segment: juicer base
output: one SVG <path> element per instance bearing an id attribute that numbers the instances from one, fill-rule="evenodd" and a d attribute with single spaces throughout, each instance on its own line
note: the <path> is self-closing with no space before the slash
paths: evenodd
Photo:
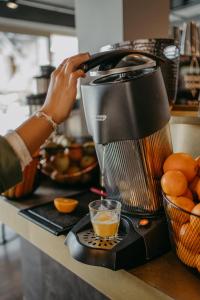
<path id="1" fill-rule="evenodd" d="M 88 214 L 80 220 L 72 229 L 69 233 L 64 244 L 68 246 L 71 256 L 78 261 L 86 264 L 104 267 L 114 270 L 122 269 L 129 269 L 135 267 L 163 254 L 171 249 L 168 235 L 167 222 L 164 215 L 153 219 L 147 219 L 148 221 L 146 225 L 141 225 L 141 218 L 134 217 L 130 217 L 130 215 L 122 214 L 119 229 L 118 236 L 113 241 L 100 239 L 96 237 L 91 226 L 90 217 Z"/>

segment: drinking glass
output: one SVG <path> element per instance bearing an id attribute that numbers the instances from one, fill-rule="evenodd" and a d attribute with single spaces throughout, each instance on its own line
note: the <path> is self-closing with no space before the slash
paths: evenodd
<path id="1" fill-rule="evenodd" d="M 89 205 L 90 217 L 93 227 L 94 233 L 95 231 L 96 236 L 102 239 L 113 239 L 117 236 L 120 220 L 121 207 L 121 203 L 118 201 L 107 199 L 103 199 L 105 200 L 98 200 L 92 201 Z"/>

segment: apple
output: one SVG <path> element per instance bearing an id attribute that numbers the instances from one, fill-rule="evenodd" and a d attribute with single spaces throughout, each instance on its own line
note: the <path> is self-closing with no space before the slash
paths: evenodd
<path id="1" fill-rule="evenodd" d="M 84 153 L 87 155 L 91 155 L 95 156 L 96 155 L 95 146 L 94 148 L 94 143 L 92 142 L 85 142 L 83 145 Z"/>
<path id="2" fill-rule="evenodd" d="M 96 158 L 94 156 L 88 155 L 84 155 L 80 162 L 80 165 L 83 170 L 84 169 L 88 167 L 96 162 Z"/>
<path id="3" fill-rule="evenodd" d="M 66 173 L 69 167 L 70 161 L 68 155 L 65 153 L 58 153 L 52 158 L 51 162 L 52 160 L 53 165 L 58 172 L 62 173 Z"/>

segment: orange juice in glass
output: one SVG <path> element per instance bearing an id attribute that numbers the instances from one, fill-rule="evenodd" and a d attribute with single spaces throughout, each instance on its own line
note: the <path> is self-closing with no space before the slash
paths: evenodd
<path id="1" fill-rule="evenodd" d="M 89 204 L 90 216 L 94 231 L 97 236 L 98 237 L 102 239 L 112 239 L 116 237 L 117 236 L 120 220 L 121 207 L 121 203 L 118 201 L 106 199 L 102 200 L 96 200 L 92 202 Z"/>

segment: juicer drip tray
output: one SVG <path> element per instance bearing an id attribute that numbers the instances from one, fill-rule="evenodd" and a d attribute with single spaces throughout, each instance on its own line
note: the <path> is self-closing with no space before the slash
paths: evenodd
<path id="1" fill-rule="evenodd" d="M 109 250 L 113 248 L 115 246 L 122 241 L 125 235 L 120 234 L 115 238 L 111 240 L 107 239 L 101 239 L 95 235 L 93 229 L 88 229 L 90 230 L 85 230 L 77 234 L 79 241 L 84 245 L 93 248 L 100 249 L 104 249 Z"/>
<path id="2" fill-rule="evenodd" d="M 106 240 L 96 237 L 92 228 L 89 214 L 87 214 L 75 225 L 69 233 L 65 241 L 71 255 L 75 259 L 86 264 L 104 267 L 114 270 L 121 269 L 121 268 L 128 269 L 141 264 L 168 251 L 170 248 L 168 237 L 167 223 L 164 214 L 163 216 L 159 216 L 155 219 L 150 219 L 147 225 L 143 224 L 140 218 L 133 216 L 122 214 L 119 227 L 119 234 L 114 240 Z"/>

